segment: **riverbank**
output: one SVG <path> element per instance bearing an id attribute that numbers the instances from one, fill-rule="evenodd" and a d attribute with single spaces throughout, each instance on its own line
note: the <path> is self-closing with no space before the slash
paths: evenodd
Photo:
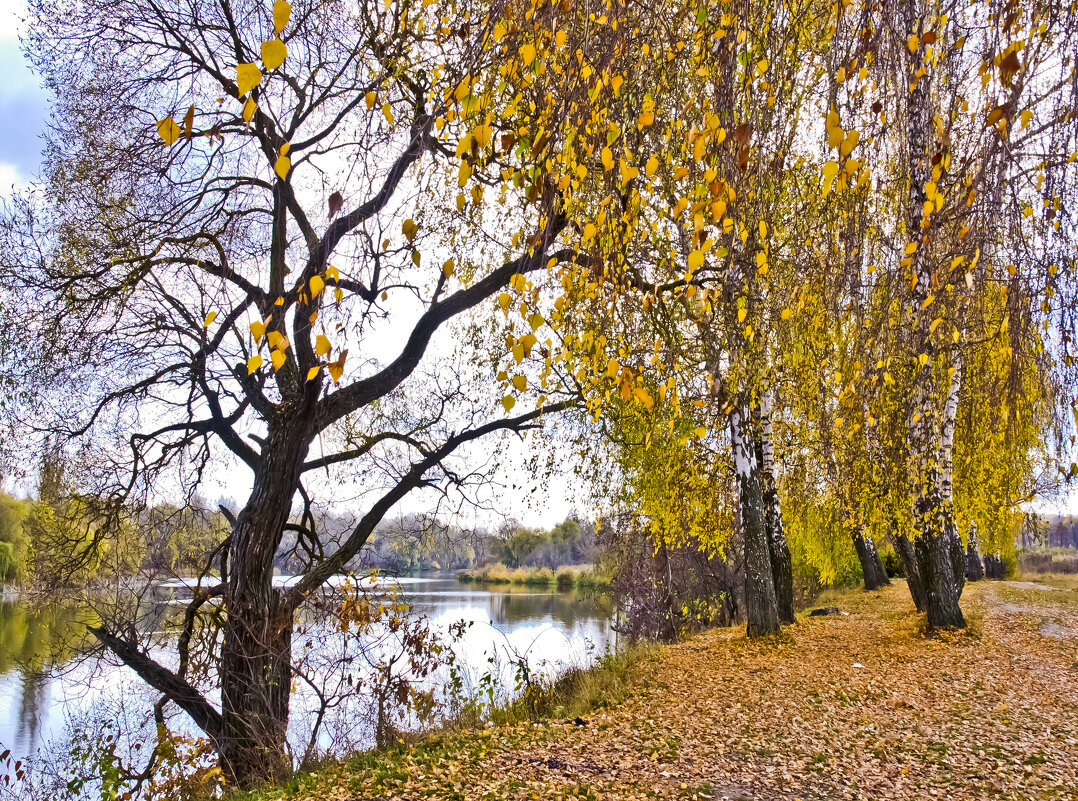
<path id="1" fill-rule="evenodd" d="M 561 722 L 570 716 L 444 734 L 386 752 L 368 754 L 294 778 L 286 788 L 241 796 L 249 801 L 328 799 L 641 799 L 898 799 L 942 797 L 966 799 L 1072 798 L 1078 780 L 1078 584 L 1074 578 L 1040 577 L 1028 582 L 981 582 L 968 586 L 962 601 L 971 625 L 967 631 L 925 638 L 902 581 L 878 593 L 850 592 L 828 600 L 850 615 L 799 619 L 778 638 L 749 642 L 741 630 L 713 630 L 676 645 L 653 649 L 633 666 L 629 680 L 606 704 L 580 716 L 584 725 Z"/>
<path id="2" fill-rule="evenodd" d="M 458 581 L 465 583 L 474 583 L 488 585 L 517 585 L 537 587 L 549 587 L 561 590 L 577 589 L 586 590 L 604 590 L 610 588 L 610 579 L 599 570 L 589 565 L 578 565 L 562 566 L 554 569 L 530 567 L 526 568 L 509 568 L 500 562 L 480 568 L 458 571 L 456 575 Z"/>

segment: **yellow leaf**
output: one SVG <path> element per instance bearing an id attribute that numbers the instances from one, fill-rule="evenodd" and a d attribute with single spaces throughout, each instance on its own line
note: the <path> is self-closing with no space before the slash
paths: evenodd
<path id="1" fill-rule="evenodd" d="M 704 251 L 701 249 L 691 251 L 688 257 L 688 268 L 690 272 L 694 272 L 702 266 L 704 262 Z"/>
<path id="2" fill-rule="evenodd" d="M 567 33 L 563 30 L 559 30 L 555 35 L 555 43 L 556 47 L 560 48 L 564 47 L 567 43 L 568 37 Z"/>
<path id="3" fill-rule="evenodd" d="M 263 63 L 267 71 L 273 71 L 282 65 L 287 57 L 287 46 L 279 39 L 275 39 L 261 44 L 261 55 Z"/>
<path id="4" fill-rule="evenodd" d="M 383 115 L 389 124 L 392 125 L 394 122 L 394 116 L 392 112 L 391 105 L 389 102 L 383 103 L 382 109 Z"/>
<path id="5" fill-rule="evenodd" d="M 827 161 L 822 168 L 824 179 L 823 191 L 822 193 L 825 198 L 830 191 L 831 186 L 838 172 L 838 164 L 834 161 Z"/>
<path id="6" fill-rule="evenodd" d="M 286 356 L 282 350 L 275 350 L 277 349 L 271 351 L 271 358 L 274 370 L 276 371 L 281 369 L 285 362 Z"/>
<path id="7" fill-rule="evenodd" d="M 707 435 L 707 430 L 704 426 L 699 426 L 695 428 L 693 432 L 697 438 L 703 438 Z"/>
<path id="8" fill-rule="evenodd" d="M 612 152 L 609 147 L 604 147 L 601 153 L 601 157 L 605 172 L 611 170 L 614 166 L 614 160 Z"/>
<path id="9" fill-rule="evenodd" d="M 257 109 L 257 105 L 252 98 L 248 98 L 243 107 L 242 115 L 245 122 L 250 123 Z"/>
<path id="10" fill-rule="evenodd" d="M 410 218 L 404 221 L 402 225 L 402 231 L 410 243 L 413 240 L 418 230 L 418 225 Z"/>
<path id="11" fill-rule="evenodd" d="M 213 322 L 217 315 L 216 311 L 210 311 L 206 316 L 204 320 L 204 328 L 208 328 L 211 323 Z"/>
<path id="12" fill-rule="evenodd" d="M 262 77 L 262 73 L 256 64 L 252 63 L 237 64 L 237 82 L 238 94 L 242 97 L 250 92 L 260 84 Z"/>
<path id="13" fill-rule="evenodd" d="M 291 168 L 291 162 L 289 156 L 282 155 L 276 160 L 274 168 L 275 172 L 282 181 L 285 181 Z"/>
<path id="14" fill-rule="evenodd" d="M 309 284 L 312 297 L 316 297 L 323 291 L 325 284 L 325 280 L 320 276 L 316 275 L 311 277 Z"/>
<path id="15" fill-rule="evenodd" d="M 923 302 L 921 308 L 922 310 L 925 309 L 933 303 L 935 299 L 935 295 L 929 295 Z"/>
<path id="16" fill-rule="evenodd" d="M 536 50 L 534 46 L 530 44 L 524 44 L 520 49 L 519 54 L 523 65 L 528 66 L 536 59 Z"/>
<path id="17" fill-rule="evenodd" d="M 443 274 L 446 278 L 450 278 L 453 274 L 455 270 L 455 263 L 453 259 L 449 259 L 443 263 L 442 270 L 443 270 Z"/>
<path id="18" fill-rule="evenodd" d="M 652 409 L 654 405 L 654 401 L 646 389 L 642 387 L 637 387 L 633 389 L 633 397 L 639 402 L 648 410 Z"/>
<path id="19" fill-rule="evenodd" d="M 1021 112 L 1021 120 L 1023 129 L 1028 128 L 1029 125 L 1033 117 L 1033 113 L 1030 109 L 1026 109 Z"/>
<path id="20" fill-rule="evenodd" d="M 256 344 L 259 344 L 265 332 L 265 324 L 260 321 L 255 321 L 250 324 L 250 330 Z"/>
<path id="21" fill-rule="evenodd" d="M 280 332 L 271 330 L 266 335 L 268 344 L 272 348 L 278 348 L 283 338 Z"/>
<path id="22" fill-rule="evenodd" d="M 365 100 L 368 110 L 371 110 L 377 102 L 377 94 L 373 91 L 368 91 L 365 96 Z"/>
<path id="23" fill-rule="evenodd" d="M 503 310 L 507 310 L 511 302 L 511 296 L 507 293 L 502 292 L 499 296 L 499 300 L 498 298 L 499 305 Z"/>
<path id="24" fill-rule="evenodd" d="M 318 356 L 326 356 L 330 351 L 332 346 L 328 338 L 324 335 L 318 335 L 316 338 L 315 351 Z"/>
<path id="25" fill-rule="evenodd" d="M 836 127 L 828 128 L 828 146 L 832 149 L 840 147 L 844 139 L 845 133 L 841 127 Z"/>
<path id="26" fill-rule="evenodd" d="M 505 395 L 501 401 L 506 413 L 510 412 L 515 405 L 515 399 L 510 395 Z"/>
<path id="27" fill-rule="evenodd" d="M 747 315 L 747 309 L 744 307 L 738 309 L 737 317 L 739 322 L 743 322 Z"/>
<path id="28" fill-rule="evenodd" d="M 255 355 L 247 360 L 248 374 L 250 375 L 256 370 L 260 368 L 263 362 L 261 355 Z"/>
<path id="29" fill-rule="evenodd" d="M 919 39 L 915 34 L 911 34 L 908 38 L 907 43 L 910 52 L 916 52 L 920 44 Z"/>
<path id="30" fill-rule="evenodd" d="M 156 125 L 158 134 L 164 141 L 169 146 L 175 142 L 179 137 L 181 133 L 181 127 L 170 117 L 158 121 L 157 126 Z"/>
<path id="31" fill-rule="evenodd" d="M 318 365 L 311 368 L 309 370 L 306 377 L 306 382 L 309 382 L 315 378 L 316 378 L 322 368 Z"/>
<path id="32" fill-rule="evenodd" d="M 285 0 L 276 0 L 273 5 L 273 19 L 274 29 L 276 33 L 280 33 L 285 27 L 289 21 L 291 10 L 291 5 Z"/>
<path id="33" fill-rule="evenodd" d="M 462 161 L 459 169 L 458 178 L 458 187 L 464 187 L 471 176 L 472 172 L 471 165 L 466 161 Z"/>
<path id="34" fill-rule="evenodd" d="M 659 162 L 656 156 L 652 155 L 648 160 L 645 166 L 645 173 L 648 178 L 652 177 L 657 170 L 659 165 Z"/>
<path id="35" fill-rule="evenodd" d="M 930 324 L 930 333 L 933 333 L 942 321 L 942 318 L 937 318 Z"/>
<path id="36" fill-rule="evenodd" d="M 858 131 L 854 130 L 847 135 L 841 145 L 840 150 L 840 156 L 844 158 L 848 157 L 857 144 L 859 140 L 860 135 Z"/>
<path id="37" fill-rule="evenodd" d="M 655 116 L 653 112 L 647 111 L 640 114 L 637 121 L 638 127 L 643 128 L 651 126 L 654 122 Z"/>
<path id="38" fill-rule="evenodd" d="M 533 312 L 528 318 L 528 322 L 533 331 L 537 330 L 545 321 L 542 315 L 537 312 Z"/>
<path id="39" fill-rule="evenodd" d="M 781 313 L 781 320 L 789 320 L 793 316 L 793 312 L 790 308 L 785 308 Z"/>
<path id="40" fill-rule="evenodd" d="M 515 375 L 512 379 L 512 383 L 514 387 L 517 391 L 522 392 L 526 390 L 527 386 L 527 380 L 524 376 L 520 375 Z"/>
<path id="41" fill-rule="evenodd" d="M 585 224 L 582 234 L 582 239 L 585 241 L 589 241 L 597 235 L 598 229 L 593 223 L 589 222 Z"/>

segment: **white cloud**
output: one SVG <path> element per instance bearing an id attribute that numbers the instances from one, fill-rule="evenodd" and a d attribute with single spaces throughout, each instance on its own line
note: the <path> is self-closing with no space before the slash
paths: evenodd
<path id="1" fill-rule="evenodd" d="M 26 184 L 21 177 L 17 168 L 13 165 L 5 163 L 0 163 L 0 196 L 7 194 L 14 188 L 19 189 L 25 188 Z"/>
<path id="2" fill-rule="evenodd" d="M 22 32 L 23 26 L 21 20 L 26 13 L 27 7 L 25 0 L 0 0 L 0 41 L 7 40 L 15 40 Z"/>

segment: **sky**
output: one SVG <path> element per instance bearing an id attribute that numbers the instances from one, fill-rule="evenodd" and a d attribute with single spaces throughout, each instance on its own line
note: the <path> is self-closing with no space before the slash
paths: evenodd
<path id="1" fill-rule="evenodd" d="M 47 112 L 47 96 L 38 79 L 31 70 L 20 48 L 19 37 L 22 30 L 20 19 L 25 13 L 26 7 L 24 0 L 0 0 L 0 77 L 0 153 L 0 194 L 8 194 L 13 186 L 24 186 L 37 175 L 41 159 L 41 137 Z"/>

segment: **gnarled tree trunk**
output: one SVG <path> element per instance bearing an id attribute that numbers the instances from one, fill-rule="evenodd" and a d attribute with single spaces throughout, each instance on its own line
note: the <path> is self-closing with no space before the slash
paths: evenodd
<path id="1" fill-rule="evenodd" d="M 222 725 L 217 744 L 222 770 L 237 787 L 248 788 L 281 780 L 291 774 L 292 766 L 286 740 L 291 682 L 291 637 L 294 612 L 272 585 L 273 558 L 280 543 L 309 442 L 309 434 L 299 420 L 273 427 L 267 438 L 250 497 L 237 519 L 232 533 L 230 567 L 225 590 L 226 616 L 220 666 Z"/>

